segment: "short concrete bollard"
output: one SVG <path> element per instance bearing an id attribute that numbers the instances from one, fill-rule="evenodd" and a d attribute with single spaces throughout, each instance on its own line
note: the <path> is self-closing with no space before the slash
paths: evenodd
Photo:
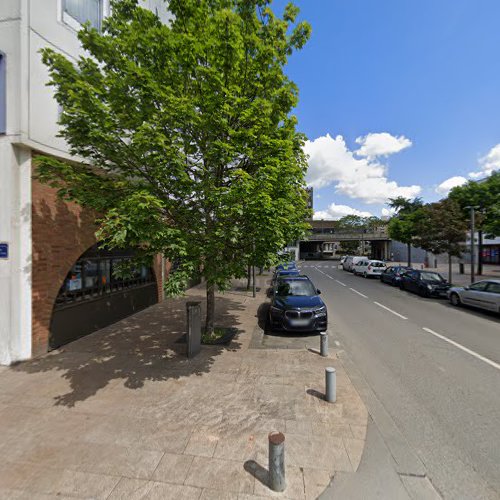
<path id="1" fill-rule="evenodd" d="M 325 393 L 325 400 L 328 402 L 336 402 L 336 372 L 335 368 L 331 367 L 327 367 L 325 370 L 325 384 L 326 388 Z"/>
<path id="2" fill-rule="evenodd" d="M 269 446 L 269 486 L 271 490 L 278 492 L 284 491 L 286 486 L 285 477 L 285 463 L 284 459 L 285 447 L 284 448 L 285 436 L 280 432 L 275 431 L 268 434 Z"/>
<path id="3" fill-rule="evenodd" d="M 321 332 L 320 335 L 320 352 L 321 356 L 326 357 L 328 356 L 328 333 L 326 332 Z"/>

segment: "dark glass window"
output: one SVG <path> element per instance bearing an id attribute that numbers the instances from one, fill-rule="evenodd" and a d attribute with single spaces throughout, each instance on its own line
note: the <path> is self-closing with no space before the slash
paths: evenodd
<path id="1" fill-rule="evenodd" d="M 117 277 L 113 271 L 119 264 L 133 257 L 133 251 L 111 251 L 101 250 L 94 246 L 81 256 L 68 273 L 61 287 L 55 303 L 56 308 L 81 301 L 99 297 L 105 294 L 111 294 L 123 290 L 149 284 L 155 281 L 153 272 L 151 268 L 144 266 L 136 269 L 126 278 Z"/>

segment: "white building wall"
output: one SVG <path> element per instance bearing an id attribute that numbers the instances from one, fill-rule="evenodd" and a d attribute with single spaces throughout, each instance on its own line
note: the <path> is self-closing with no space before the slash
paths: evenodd
<path id="1" fill-rule="evenodd" d="M 31 155 L 33 150 L 63 158 L 69 158 L 67 146 L 63 140 L 57 137 L 58 104 L 53 98 L 52 88 L 46 86 L 48 79 L 48 71 L 41 61 L 40 48 L 50 47 L 75 60 L 82 52 L 77 36 L 78 23 L 65 21 L 62 10 L 62 0 L 0 0 L 0 51 L 6 55 L 7 94 L 6 105 L 7 134 L 0 135 L 0 241 L 9 243 L 9 259 L 0 259 L 0 287 L 2 291 L 0 303 L 0 364 L 7 364 L 29 358 L 31 354 L 31 250 L 31 178 L 32 174 Z M 164 22 L 168 22 L 169 16 L 164 0 L 142 0 L 145 6 L 156 12 Z M 109 9 L 109 0 L 104 0 L 105 14 Z"/>

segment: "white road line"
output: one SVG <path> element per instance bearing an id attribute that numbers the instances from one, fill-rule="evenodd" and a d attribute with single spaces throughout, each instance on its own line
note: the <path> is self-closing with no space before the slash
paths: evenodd
<path id="1" fill-rule="evenodd" d="M 473 356 L 482 361 L 499 370 L 500 370 L 500 364 L 497 363 L 485 357 L 450 339 L 428 328 L 424 327 L 422 329 L 427 332 L 444 341 L 447 342 L 461 350 Z"/>
<path id="2" fill-rule="evenodd" d="M 379 302 L 374 301 L 374 304 L 378 305 L 380 307 L 405 320 L 409 319 L 408 318 L 387 307 L 382 304 L 378 303 Z"/>
<path id="3" fill-rule="evenodd" d="M 340 281 L 335 279 L 336 282 L 343 286 L 348 286 L 346 284 Z"/>
<path id="4" fill-rule="evenodd" d="M 349 289 L 355 293 L 363 297 L 363 298 L 367 298 L 369 297 L 360 292 L 350 287 Z"/>

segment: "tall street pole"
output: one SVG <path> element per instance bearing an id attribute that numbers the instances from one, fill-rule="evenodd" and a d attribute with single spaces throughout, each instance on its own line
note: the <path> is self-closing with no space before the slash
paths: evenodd
<path id="1" fill-rule="evenodd" d="M 470 209 L 471 227 L 471 252 L 470 250 L 471 256 L 471 283 L 474 283 L 475 279 L 475 250 L 474 246 L 475 234 L 475 207 L 471 205 Z"/>

